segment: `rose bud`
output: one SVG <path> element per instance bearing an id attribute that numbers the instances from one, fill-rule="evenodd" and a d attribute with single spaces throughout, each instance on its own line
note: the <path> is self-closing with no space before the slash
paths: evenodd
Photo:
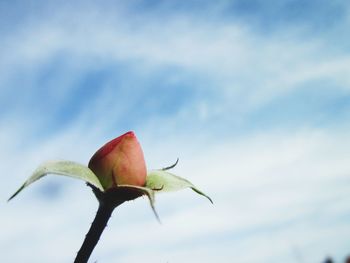
<path id="1" fill-rule="evenodd" d="M 145 186 L 147 171 L 142 149 L 135 135 L 131 130 L 107 143 L 96 152 L 89 161 L 88 167 L 96 174 L 105 190 L 121 185 Z"/>

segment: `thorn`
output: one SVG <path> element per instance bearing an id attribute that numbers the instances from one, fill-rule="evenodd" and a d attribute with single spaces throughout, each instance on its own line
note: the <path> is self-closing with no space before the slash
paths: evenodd
<path id="1" fill-rule="evenodd" d="M 173 165 L 160 169 L 163 171 L 164 171 L 174 168 L 178 163 L 179 159 L 178 157 L 176 161 Z"/>

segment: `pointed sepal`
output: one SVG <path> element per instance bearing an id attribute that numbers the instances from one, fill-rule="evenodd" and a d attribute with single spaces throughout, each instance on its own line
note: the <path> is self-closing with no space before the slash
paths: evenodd
<path id="1" fill-rule="evenodd" d="M 44 163 L 37 168 L 33 173 L 24 183 L 8 200 L 9 202 L 13 198 L 25 188 L 34 182 L 38 180 L 44 176 L 48 174 L 62 175 L 82 180 L 94 186 L 103 192 L 104 190 L 98 178 L 88 167 L 78 163 L 70 161 L 50 161 Z"/>
<path id="2" fill-rule="evenodd" d="M 131 185 L 120 185 L 113 188 L 107 190 L 103 192 L 94 186 L 90 184 L 88 184 L 92 189 L 95 195 L 99 202 L 115 208 L 123 203 L 127 201 L 133 200 L 137 198 L 145 195 L 148 199 L 152 210 L 158 222 L 161 223 L 160 219 L 157 213 L 154 205 L 155 201 L 154 195 L 154 191 L 148 188 Z"/>
<path id="3" fill-rule="evenodd" d="M 146 187 L 153 190 L 153 191 L 160 192 L 168 192 L 181 190 L 186 188 L 190 188 L 197 193 L 205 197 L 212 203 L 213 203 L 212 199 L 207 195 L 201 191 L 196 187 L 189 181 L 188 180 L 181 177 L 175 175 L 171 173 L 167 172 L 168 168 L 164 169 L 158 170 L 152 170 L 148 172 L 146 180 Z"/>
<path id="4" fill-rule="evenodd" d="M 118 188 L 121 189 L 125 189 L 132 190 L 138 192 L 143 195 L 147 196 L 148 199 L 152 210 L 155 216 L 159 223 L 161 223 L 160 219 L 156 211 L 155 206 L 155 201 L 154 192 L 153 190 L 146 187 L 142 187 L 130 185 L 119 185 Z"/>

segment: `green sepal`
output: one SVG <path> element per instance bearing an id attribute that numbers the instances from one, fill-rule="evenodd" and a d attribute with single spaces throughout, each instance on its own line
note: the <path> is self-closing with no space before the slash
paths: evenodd
<path id="1" fill-rule="evenodd" d="M 154 192 L 152 189 L 146 187 L 142 187 L 131 185 L 118 185 L 118 187 L 116 188 L 123 189 L 121 188 L 132 189 L 138 191 L 144 195 L 146 195 L 148 199 L 153 212 L 155 216 L 159 223 L 161 223 L 160 219 L 157 213 L 154 205 L 155 201 Z"/>
<path id="2" fill-rule="evenodd" d="M 131 185 L 119 185 L 113 188 L 111 188 L 103 192 L 98 189 L 89 183 L 88 186 L 92 188 L 93 192 L 100 203 L 103 203 L 108 206 L 115 208 L 123 203 L 127 201 L 133 200 L 139 197 L 146 195 L 150 203 L 150 205 L 155 216 L 159 223 L 161 223 L 160 219 L 157 213 L 154 205 L 155 201 L 154 195 L 154 191 L 148 188 L 144 187 L 137 186 Z"/>
<path id="3" fill-rule="evenodd" d="M 191 182 L 183 178 L 170 173 L 166 171 L 168 168 L 165 169 L 148 171 L 147 177 L 146 180 L 146 187 L 153 190 L 153 191 L 160 192 L 168 192 L 181 190 L 186 188 L 190 188 L 197 193 L 205 197 L 212 203 L 213 203 L 212 199 L 193 185 Z"/>
<path id="4" fill-rule="evenodd" d="M 104 190 L 98 178 L 88 167 L 78 163 L 70 161 L 50 161 L 44 163 L 37 168 L 33 173 L 24 183 L 8 200 L 9 202 L 13 198 L 25 188 L 32 183 L 38 180 L 47 174 L 51 174 L 62 175 L 82 180 L 94 186 L 103 192 Z"/>

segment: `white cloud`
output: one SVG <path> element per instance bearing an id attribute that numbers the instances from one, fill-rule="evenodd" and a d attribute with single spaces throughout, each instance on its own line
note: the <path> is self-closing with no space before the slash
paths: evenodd
<path id="1" fill-rule="evenodd" d="M 347 164 L 349 146 L 344 133 L 333 134 L 325 131 L 310 130 L 294 134 L 264 134 L 257 136 L 248 136 L 237 141 L 224 141 L 215 145 L 197 145 L 187 141 L 174 141 L 169 149 L 156 144 L 153 148 L 145 147 L 145 153 L 150 161 L 159 160 L 167 161 L 174 149 L 182 149 L 183 158 L 174 172 L 191 180 L 200 188 L 207 192 L 214 200 L 213 207 L 208 201 L 189 190 L 157 197 L 157 207 L 164 225 L 158 225 L 151 212 L 146 199 L 125 204 L 116 211 L 94 254 L 93 258 L 107 262 L 113 262 L 118 259 L 124 262 L 136 262 L 145 256 L 147 259 L 192 262 L 211 262 L 214 258 L 254 262 L 266 262 L 271 259 L 292 258 L 294 246 L 301 252 L 308 262 L 315 262 L 328 253 L 337 255 L 346 253 L 345 246 L 348 234 L 346 226 L 345 217 L 348 212 L 348 178 L 350 171 Z M 41 202 L 36 193 L 41 190 L 39 185 L 54 178 L 45 178 L 35 186 L 25 191 L 21 197 L 3 206 L 1 225 L 9 227 L 2 233 L 1 243 L 7 247 L 4 257 L 9 261 L 20 261 L 22 253 L 15 253 L 18 249 L 27 255 L 26 262 L 36 262 L 39 258 L 48 261 L 52 258 L 52 250 L 48 247 L 56 247 L 60 254 L 56 262 L 71 260 L 89 226 L 97 205 L 89 190 L 69 179 L 56 178 L 64 183 L 64 189 L 59 198 Z M 62 140 L 55 140 L 44 148 L 61 149 Z M 76 147 L 69 152 L 70 159 L 80 158 L 81 152 Z M 78 139 L 73 136 L 63 136 L 66 146 Z M 15 158 L 33 157 L 27 151 L 23 156 L 20 152 Z M 16 181 L 24 179 L 23 175 L 15 177 Z M 328 246 L 329 237 L 336 237 L 332 239 L 332 245 Z M 246 252 L 254 246 L 254 254 Z M 13 158 L 12 154 L 6 158 L 10 163 Z M 29 248 L 22 242 L 30 242 Z M 59 150 L 64 158 L 64 151 Z M 198 150 L 197 156 L 192 154 Z M 144 144 L 151 145 L 151 141 Z M 32 165 L 29 161 L 26 166 Z"/>
<path id="2" fill-rule="evenodd" d="M 347 253 L 348 226 L 344 219 L 348 215 L 349 157 L 347 132 L 330 127 L 324 129 L 295 127 L 290 131 L 277 132 L 272 129 L 251 131 L 234 138 L 228 133 L 213 133 L 212 126 L 198 134 L 187 134 L 181 130 L 191 129 L 190 123 L 198 117 L 203 122 L 224 116 L 224 120 L 235 118 L 245 119 L 245 113 L 259 110 L 261 106 L 312 80 L 327 79 L 335 85 L 334 92 L 343 91 L 348 92 L 349 76 L 349 57 L 345 53 L 334 57 L 323 38 L 304 38 L 297 32 L 287 32 L 265 37 L 236 22 L 205 21 L 194 16 L 173 16 L 163 20 L 140 16 L 131 18 L 120 10 L 113 16 L 85 9 L 79 19 L 62 13 L 46 20 L 35 20 L 6 36 L 3 43 L 0 82 L 11 84 L 21 69 L 27 72 L 29 81 L 41 72 L 41 67 L 60 52 L 71 57 L 69 68 L 57 88 L 52 91 L 57 101 L 63 102 L 70 94 L 72 87 L 66 79 L 73 81 L 88 69 L 115 62 L 132 65 L 141 77 L 151 74 L 166 66 L 175 66 L 194 78 L 193 89 L 199 91 L 210 90 L 209 95 L 194 100 L 170 117 L 151 116 L 140 130 L 140 137 L 150 168 L 162 167 L 180 157 L 180 164 L 174 171 L 190 180 L 214 199 L 214 206 L 201 197 L 190 191 L 158 196 L 157 206 L 164 225 L 158 226 L 145 199 L 123 205 L 115 214 L 92 258 L 105 262 L 137 262 L 141 261 L 182 262 L 296 262 L 299 253 L 305 262 L 320 262 L 326 254 L 339 256 Z M 92 220 L 96 207 L 92 194 L 78 182 L 68 179 L 48 177 L 30 188 L 10 203 L 2 205 L 0 245 L 4 262 L 64 262 L 72 260 Z M 64 158 L 86 163 L 95 149 L 103 143 L 106 136 L 104 127 L 109 127 L 111 120 L 124 117 L 123 105 L 115 104 L 113 89 L 105 88 L 68 128 L 38 139 L 36 144 L 19 140 L 26 137 L 27 130 L 37 125 L 38 120 L 28 115 L 19 117 L 16 109 L 2 119 L 0 138 L 1 178 L 7 183 L 0 185 L 4 201 L 39 163 L 48 159 Z M 57 197 L 42 202 L 45 181 L 63 186 Z M 26 96 L 39 96 L 33 83 Z M 134 88 L 140 90 L 145 89 L 144 77 Z M 1 90 L 9 92 L 15 87 L 2 84 Z"/>
<path id="3" fill-rule="evenodd" d="M 279 96 L 283 96 L 287 90 L 299 88 L 301 84 L 315 79 L 330 80 L 339 87 L 345 90 L 349 83 L 349 57 L 343 54 L 335 55 L 329 49 L 327 43 L 320 37 L 306 38 L 296 30 L 276 33 L 267 37 L 259 35 L 241 23 L 232 22 L 224 24 L 220 21 L 208 22 L 201 18 L 186 16 L 172 16 L 161 23 L 155 18 L 151 19 L 146 15 L 140 14 L 138 18 L 132 17 L 128 13 L 104 14 L 85 7 L 78 21 L 66 13 L 60 13 L 47 19 L 44 25 L 39 19 L 14 32 L 5 39 L 6 44 L 2 52 L 3 73 L 9 71 L 13 75 L 19 65 L 26 65 L 34 69 L 60 52 L 75 56 L 71 63 L 82 61 L 87 67 L 95 67 L 107 61 L 123 61 L 135 65 L 144 75 L 167 65 L 174 65 L 186 71 L 201 75 L 203 82 L 210 81 L 212 88 L 227 95 L 226 108 L 234 100 L 243 111 L 253 110 Z M 244 106 L 237 98 L 244 98 Z M 59 90 L 64 91 L 65 84 Z M 200 90 L 206 87 L 201 85 Z"/>

